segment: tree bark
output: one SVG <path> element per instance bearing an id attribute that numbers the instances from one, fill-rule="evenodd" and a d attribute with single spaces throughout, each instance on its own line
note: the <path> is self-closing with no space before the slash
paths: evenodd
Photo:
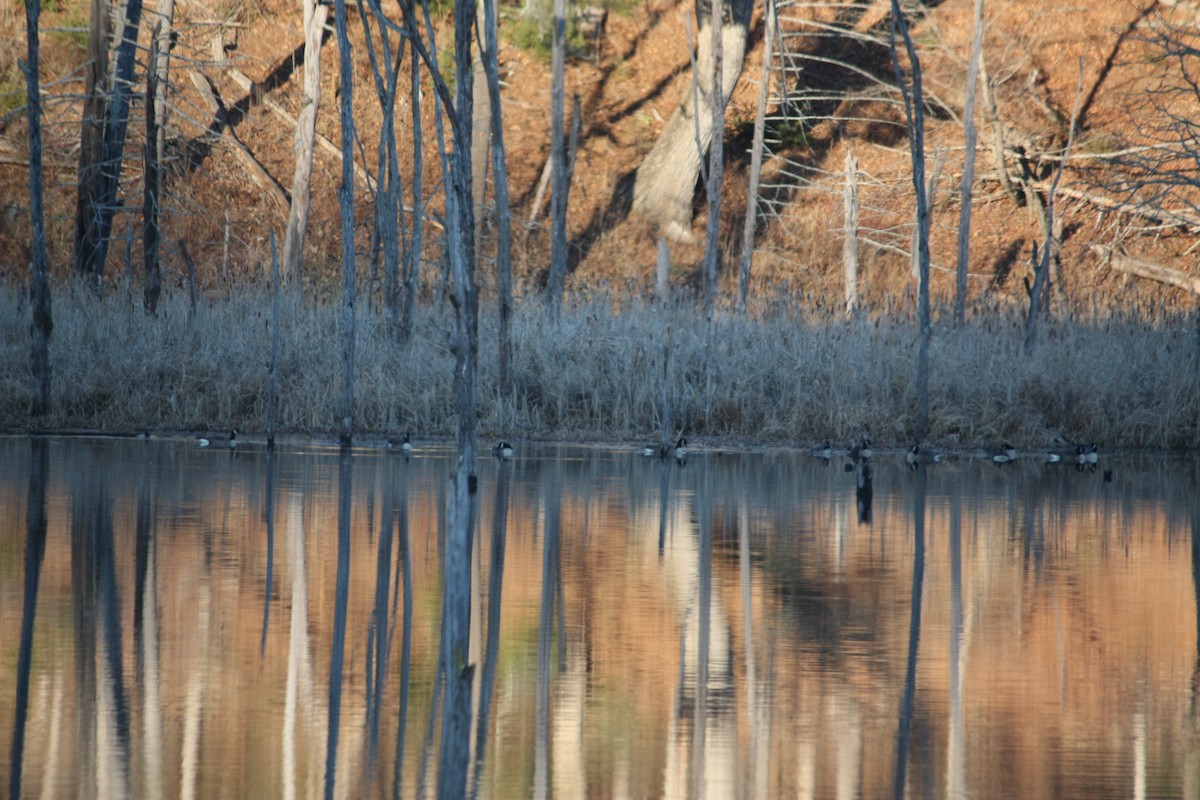
<path id="1" fill-rule="evenodd" d="M 567 264 L 567 194 L 568 190 L 566 146 L 564 129 L 565 101 L 565 48 L 566 0 L 553 0 L 551 101 L 551 162 L 552 166 L 551 223 L 551 254 L 549 275 L 547 287 L 547 297 L 552 316 L 557 317 L 561 304 Z"/>
<path id="2" fill-rule="evenodd" d="M 385 16 L 378 0 L 370 2 L 371 11 L 378 24 L 382 60 L 377 55 L 368 17 L 361 0 L 357 0 L 382 119 L 377 150 L 377 164 L 373 240 L 382 246 L 384 266 L 384 286 L 383 295 L 385 316 L 394 335 L 400 339 L 400 243 L 404 235 L 402 204 L 402 185 L 395 131 L 395 103 L 398 90 L 398 74 L 403 57 L 404 39 L 400 37 L 393 57 L 390 26 L 394 25 Z M 372 247 L 372 265 L 377 251 Z"/>
<path id="3" fill-rule="evenodd" d="M 342 176 L 338 194 L 340 211 L 342 244 L 343 300 L 342 334 L 343 338 L 341 419 L 339 439 L 344 446 L 351 444 L 354 426 L 354 381 L 356 318 L 355 312 L 356 294 L 355 220 L 354 197 L 354 128 L 352 98 L 352 62 L 347 27 L 345 0 L 335 0 L 335 22 L 339 53 L 341 136 L 342 156 Z M 311 159 L 311 143 L 308 153 Z"/>
<path id="4" fill-rule="evenodd" d="M 961 188 L 960 218 L 957 242 L 956 287 L 953 313 L 955 325 L 961 328 L 965 323 L 965 315 L 971 219 L 977 134 L 974 119 L 975 101 L 982 50 L 984 19 L 984 0 L 974 0 L 974 25 L 971 54 L 969 59 L 963 115 L 964 133 L 964 163 Z"/>
<path id="5" fill-rule="evenodd" d="M 411 187 L 413 212 L 411 237 L 408 251 L 404 260 L 403 295 L 400 329 L 401 344 L 407 343 L 411 337 L 414 325 L 416 294 L 419 281 L 421 255 L 423 247 L 424 220 L 423 189 L 423 134 L 421 108 L 420 62 L 415 53 L 411 61 L 410 86 L 410 107 L 412 115 L 411 128 L 413 151 Z M 406 27 L 409 31 L 410 41 L 417 41 L 418 33 L 414 17 L 411 11 L 406 14 Z"/>
<path id="6" fill-rule="evenodd" d="M 845 290 L 845 311 L 847 316 L 852 315 L 857 305 L 858 295 L 857 281 L 858 275 L 858 246 L 859 200 L 857 190 L 857 182 L 858 162 L 852 152 L 848 152 L 845 159 L 846 185 L 844 191 L 844 224 L 843 255 Z"/>
<path id="7" fill-rule="evenodd" d="M 26 0 L 27 60 L 22 66 L 26 80 L 27 108 L 30 142 L 29 175 L 31 232 L 32 236 L 32 262 L 30 266 L 31 283 L 30 290 L 32 311 L 31 332 L 31 365 L 33 384 L 31 415 L 36 418 L 46 415 L 50 408 L 51 370 L 49 355 L 49 344 L 53 328 L 53 323 L 49 285 L 44 203 L 40 79 L 39 25 L 40 0 Z"/>
<path id="8" fill-rule="evenodd" d="M 689 89 L 664 128 L 654 146 L 637 171 L 633 193 L 633 208 L 661 229 L 662 234 L 673 240 L 695 244 L 697 239 L 691 231 L 692 203 L 702 158 L 711 141 L 712 127 L 700 124 L 699 147 L 696 140 L 696 120 L 710 120 L 714 106 L 712 91 L 713 40 L 710 15 L 700 1 L 697 8 L 700 21 L 697 55 L 698 92 Z M 721 107 L 728 102 L 743 66 L 753 0 L 730 0 L 730 24 L 722 26 Z"/>
<path id="9" fill-rule="evenodd" d="M 93 288 L 99 289 L 102 283 L 121 172 L 142 4 L 142 0 L 127 0 L 117 47 L 115 68 L 109 73 L 107 55 L 110 21 L 106 4 L 101 0 L 92 0 L 93 18 L 89 30 L 89 68 L 85 82 L 84 126 L 81 148 L 74 249 L 72 260 L 74 271 L 87 276 Z"/>
<path id="10" fill-rule="evenodd" d="M 91 0 L 82 116 L 74 245 L 72 256 L 73 271 L 94 281 L 99 280 L 92 274 L 95 257 L 94 252 L 100 245 L 99 238 L 100 171 L 102 167 L 104 140 L 109 101 L 108 70 L 109 51 L 108 44 L 111 26 L 110 5 L 106 0 Z"/>
<path id="11" fill-rule="evenodd" d="M 928 394 L 929 356 L 932 334 L 929 290 L 930 262 L 929 236 L 930 216 L 925 184 L 924 103 L 920 63 L 899 0 L 891 0 L 892 19 L 890 43 L 897 82 L 903 96 L 908 126 L 910 153 L 913 166 L 913 182 L 915 194 L 917 223 L 916 230 L 917 245 L 919 340 L 917 374 L 918 403 L 915 435 L 918 442 L 923 441 L 928 432 L 929 399 Z M 896 43 L 897 34 L 902 38 L 911 71 L 911 93 L 906 87 Z"/>
<path id="12" fill-rule="evenodd" d="M 455 358 L 453 393 L 456 416 L 456 460 L 450 480 L 442 593 L 443 623 L 439 657 L 446 683 L 442 709 L 438 796 L 444 799 L 465 797 L 470 751 L 471 695 L 475 665 L 469 662 L 472 535 L 478 484 L 477 403 L 478 299 L 475 281 L 474 215 L 471 156 L 473 96 L 472 65 L 472 40 L 475 35 L 475 0 L 456 0 L 454 10 L 456 96 L 453 102 L 436 66 L 436 54 L 421 52 L 434 77 L 435 89 L 449 116 L 454 135 L 454 150 L 448 151 L 439 119 L 439 148 L 446 188 L 447 224 L 446 244 L 451 272 L 455 326 L 450 345 Z M 425 5 L 425 24 L 429 39 L 433 41 L 432 23 Z M 420 41 L 412 42 L 421 51 Z"/>
<path id="13" fill-rule="evenodd" d="M 496 254 L 498 303 L 499 307 L 498 364 L 500 397 L 510 400 L 513 396 L 512 373 L 512 325 L 513 299 L 511 273 L 511 217 L 509 203 L 506 157 L 503 135 L 503 117 L 499 82 L 497 24 L 494 0 L 481 0 L 484 10 L 485 31 L 483 52 L 480 59 L 485 71 L 493 160 L 493 191 L 496 208 L 497 241 Z"/>
<path id="14" fill-rule="evenodd" d="M 723 66 L 723 0 L 712 0 L 710 14 L 711 70 L 709 75 L 712 103 L 710 127 L 709 164 L 706 192 L 707 204 L 706 244 L 703 264 L 706 318 L 712 320 L 715 309 L 720 255 L 719 251 L 720 217 L 722 204 L 724 133 L 725 110 L 728 97 L 723 90 L 722 70 Z"/>
<path id="15" fill-rule="evenodd" d="M 157 113 L 161 106 L 157 101 L 159 91 L 157 62 L 161 28 L 161 23 L 156 28 L 151 40 L 150 61 L 156 67 L 147 73 L 145 112 L 146 120 L 146 140 L 144 144 L 143 205 L 143 256 L 146 276 L 143 297 L 143 307 L 151 316 L 156 315 L 158 301 L 161 289 L 159 255 L 159 222 L 158 218 L 159 202 L 159 128 Z"/>
<path id="16" fill-rule="evenodd" d="M 775 0 L 764 0 L 765 7 L 764 38 L 764 50 L 754 128 L 746 212 L 744 220 L 742 250 L 739 275 L 739 307 L 743 312 L 746 308 L 750 273 L 752 266 L 758 206 L 757 202 L 765 134 L 765 115 L 771 77 L 776 21 Z"/>
<path id="17" fill-rule="evenodd" d="M 283 268 L 288 280 L 297 291 L 301 286 L 304 242 L 310 207 L 310 189 L 316 120 L 321 94 L 320 80 L 321 72 L 320 53 L 324 27 L 329 7 L 314 0 L 303 0 L 303 21 L 305 36 L 303 82 L 303 93 L 300 112 L 297 120 L 294 141 L 296 160 L 292 184 L 291 201 L 285 233 L 283 252 Z M 343 159 L 348 155 L 343 146 Z"/>

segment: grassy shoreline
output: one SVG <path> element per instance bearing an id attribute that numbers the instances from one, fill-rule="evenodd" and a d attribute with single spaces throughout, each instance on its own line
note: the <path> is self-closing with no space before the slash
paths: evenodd
<path id="1" fill-rule="evenodd" d="M 776 299 L 747 315 L 724 312 L 710 325 L 690 302 L 663 307 L 600 293 L 568 303 L 557 322 L 534 300 L 519 304 L 513 319 L 515 400 L 506 403 L 496 395 L 496 315 L 486 308 L 480 320 L 479 421 L 481 436 L 587 442 L 643 441 L 657 436 L 665 380 L 676 428 L 695 441 L 803 447 L 826 440 L 844 443 L 866 433 L 881 447 L 910 443 L 915 425 L 916 327 L 905 316 L 867 311 L 849 321 L 838 315 L 804 311 L 789 298 Z M 1023 321 L 1017 314 L 994 310 L 977 313 L 962 330 L 937 323 L 930 357 L 931 442 L 946 448 L 970 448 L 1006 440 L 1023 447 L 1040 447 L 1061 439 L 1101 442 L 1106 448 L 1192 449 L 1200 445 L 1200 341 L 1194 314 L 1103 314 L 1044 322 L 1033 354 L 1022 353 Z M 271 336 L 269 292 L 251 287 L 199 301 L 193 313 L 185 296 L 164 296 L 157 319 L 145 316 L 137 299 L 116 288 L 98 299 L 85 290 L 58 288 L 54 296 L 52 413 L 36 422 L 29 419 L 29 307 L 22 290 L 0 287 L 0 428 L 9 432 L 85 430 L 110 433 L 264 430 Z M 383 314 L 359 300 L 356 351 L 356 429 L 364 441 L 408 430 L 422 437 L 449 436 L 452 431 L 450 314 L 433 307 L 420 310 L 411 344 L 403 350 L 393 344 Z M 280 434 L 317 435 L 337 429 L 340 376 L 340 306 L 285 297 L 282 312 L 277 426 Z M 673 372 L 663 378 L 668 341 Z"/>

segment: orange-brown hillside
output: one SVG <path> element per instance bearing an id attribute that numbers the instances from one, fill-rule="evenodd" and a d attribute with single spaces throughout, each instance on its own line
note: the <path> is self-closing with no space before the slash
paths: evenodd
<path id="1" fill-rule="evenodd" d="M 1191 274 L 1193 231 L 1153 218 L 1114 211 L 1118 199 L 1089 183 L 1083 169 L 1103 163 L 1101 156 L 1143 143 L 1151 128 L 1144 101 L 1163 70 L 1144 38 L 1165 20 L 1195 26 L 1194 13 L 1165 4 L 1148 11 L 1132 3 L 1087 1 L 1064 9 L 1028 0 L 1000 0 L 987 4 L 985 52 L 1010 153 L 1008 170 L 1018 172 L 1017 150 L 1025 151 L 1037 186 L 1048 187 L 1080 87 L 1081 107 L 1072 160 L 1062 179 L 1055 209 L 1062 217 L 1064 297 L 1088 306 L 1097 297 L 1125 305 L 1161 297 L 1190 304 L 1190 294 L 1116 272 L 1097 252 L 1121 234 L 1129 254 Z M 233 276 L 258 276 L 269 261 L 268 231 L 282 232 L 287 208 L 250 178 L 232 143 L 211 134 L 212 113 L 195 87 L 193 71 L 207 77 L 234 123 L 236 138 L 280 185 L 290 187 L 294 159 L 291 128 L 279 112 L 252 100 L 227 67 L 232 65 L 262 86 L 266 98 L 292 116 L 299 108 L 302 38 L 299 7 L 281 0 L 225 0 L 212 7 L 187 2 L 178 6 L 172 137 L 176 159 L 165 203 L 166 265 L 175 282 L 183 281 L 182 240 L 195 258 L 202 284 L 211 287 Z M 862 292 L 874 301 L 900 296 L 911 283 L 908 254 L 913 214 L 911 168 L 896 98 L 859 89 L 859 98 L 814 105 L 803 135 L 790 135 L 763 167 L 772 204 L 759 220 L 754 283 L 781 283 L 831 300 L 841 293 L 843 162 L 852 151 L 860 165 Z M 656 238 L 650 224 L 628 211 L 633 174 L 689 85 L 688 3 L 648 0 L 626 12 L 609 14 L 602 35 L 568 64 L 567 91 L 580 97 L 583 124 L 568 213 L 573 279 L 645 290 L 652 282 Z M 932 236 L 935 292 L 952 292 L 963 156 L 961 118 L 973 4 L 953 0 L 930 6 L 913 32 L 924 64 L 930 165 L 940 164 Z M 501 58 L 516 267 L 525 287 L 540 285 L 549 255 L 548 203 L 529 221 L 549 144 L 549 62 L 510 44 L 519 9 L 505 6 L 501 24 Z M 42 20 L 49 236 L 52 268 L 65 275 L 71 254 L 84 34 L 63 29 L 86 24 L 86 6 L 66 0 L 48 7 Z M 1041 238 L 1037 217 L 1004 194 L 991 153 L 992 130 L 981 113 L 970 260 L 970 293 L 1023 305 L 1031 242 Z M 732 292 L 740 253 L 750 145 L 763 49 L 761 14 L 756 13 L 750 53 L 728 113 L 723 244 L 725 279 Z M 28 262 L 27 130 L 22 114 L 12 110 L 0 121 L 0 275 L 22 278 Z M 336 155 L 317 149 L 308 257 L 317 288 L 336 272 L 340 249 L 337 191 L 341 169 Z M 351 7 L 356 126 L 362 145 L 358 160 L 373 174 L 380 116 L 357 10 Z M 797 31 L 800 19 L 817 18 L 883 37 L 887 30 L 886 2 L 861 3 L 837 21 L 819 7 L 784 8 L 783 28 Z M 319 132 L 336 144 L 340 139 L 336 40 L 330 35 L 324 48 Z M 140 257 L 140 214 L 118 215 L 108 266 L 110 276 L 125 270 L 127 225 L 134 271 Z M 140 205 L 140 102 L 134 106 L 124 182 L 128 205 Z M 432 92 L 425 92 L 422 108 L 427 143 L 425 184 L 434 216 L 442 204 L 433 141 Z M 807 91 L 836 99 L 848 87 L 845 70 L 824 72 L 810 63 L 801 78 Z M 370 272 L 370 197 L 360 178 L 357 184 L 357 242 L 364 279 Z M 694 279 L 703 247 L 673 245 L 673 274 L 679 284 Z M 0 55 L 0 90 L 19 104 L 21 81 L 14 49 Z M 867 71 L 886 69 L 878 49 L 824 44 Z M 411 105 L 405 98 L 398 107 L 402 161 L 410 160 Z M 0 27 L 11 41 L 24 42 L 23 19 L 10 7 L 0 13 Z M 435 219 L 424 261 L 427 276 L 438 265 Z M 694 232 L 702 235 L 706 210 L 703 190 L 697 190 Z M 213 37 L 225 44 L 226 66 L 214 62 Z"/>

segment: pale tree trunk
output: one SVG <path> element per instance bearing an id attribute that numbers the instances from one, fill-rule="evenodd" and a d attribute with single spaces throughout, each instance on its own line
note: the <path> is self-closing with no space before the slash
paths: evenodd
<path id="1" fill-rule="evenodd" d="M 670 301 L 670 267 L 671 261 L 668 242 L 664 236 L 658 236 L 657 241 L 656 269 L 655 300 L 662 305 Z"/>
<path id="2" fill-rule="evenodd" d="M 705 295 L 705 313 L 710 321 L 713 317 L 718 284 L 720 219 L 723 182 L 723 156 L 725 107 L 729 96 L 724 93 L 722 76 L 723 60 L 723 0 L 713 0 L 709 16 L 710 30 L 711 63 L 709 73 L 710 97 L 712 101 L 710 124 L 709 166 L 706 190 L 707 200 L 706 246 L 703 264 Z"/>
<path id="3" fill-rule="evenodd" d="M 159 218 L 163 180 L 162 166 L 165 155 L 169 105 L 166 98 L 169 85 L 169 67 L 174 7 L 174 0 L 160 0 L 157 7 L 158 20 L 152 38 L 147 79 L 146 117 L 147 123 L 145 150 L 143 229 L 143 250 L 146 278 L 143 296 L 144 307 L 150 314 L 155 314 L 161 287 L 161 276 L 159 250 L 160 235 Z"/>
<path id="4" fill-rule="evenodd" d="M 49 343 L 53 328 L 48 273 L 44 204 L 40 82 L 39 26 L 40 0 L 26 0 L 27 59 L 23 67 L 25 73 L 29 132 L 29 175 L 32 252 L 30 297 L 32 308 L 31 337 L 31 364 L 33 383 L 33 397 L 30 410 L 33 417 L 43 416 L 49 411 L 50 403 L 51 369 L 49 358 Z"/>
<path id="5" fill-rule="evenodd" d="M 844 164 L 846 176 L 846 184 L 843 197 L 844 203 L 844 224 L 843 255 L 845 290 L 845 311 L 847 316 L 851 316 L 855 310 L 858 300 L 858 233 L 860 205 L 857 190 L 858 159 L 851 152 L 847 152 Z"/>
<path id="6" fill-rule="evenodd" d="M 283 248 L 283 268 L 286 278 L 297 291 L 301 286 L 304 242 L 310 207 L 310 187 L 317 112 L 320 101 L 320 49 L 329 7 L 314 0 L 303 0 L 303 21 L 305 33 L 303 92 L 294 141 L 296 159 L 292 187 L 291 200 Z M 345 162 L 352 153 L 342 153 Z"/>
<path id="7" fill-rule="evenodd" d="M 968 65 L 963 116 L 964 128 L 964 162 L 961 191 L 961 205 L 957 244 L 956 287 L 954 307 L 954 324 L 960 327 L 965 324 L 965 314 L 969 252 L 969 246 L 977 134 L 974 119 L 975 100 L 982 50 L 984 19 L 984 0 L 974 0 L 974 28 L 971 53 Z"/>
<path id="8" fill-rule="evenodd" d="M 766 11 L 764 26 L 764 50 L 754 128 L 747 205 L 743 231 L 743 239 L 739 278 L 739 308 L 744 311 L 746 307 L 753 256 L 757 214 L 757 201 L 764 145 L 766 105 L 770 86 L 776 23 L 775 6 L 774 0 L 765 0 Z"/>
<path id="9" fill-rule="evenodd" d="M 509 203 L 506 157 L 503 136 L 503 116 L 500 93 L 496 12 L 494 0 L 480 0 L 484 10 L 485 31 L 484 42 L 485 50 L 480 59 L 486 74 L 487 104 L 490 115 L 491 144 L 493 159 L 493 182 L 496 211 L 497 240 L 496 257 L 499 322 L 498 350 L 499 392 L 502 398 L 511 399 L 513 394 L 512 377 L 512 338 L 511 321 L 513 306 L 511 271 L 511 221 Z"/>
<path id="10" fill-rule="evenodd" d="M 698 8 L 700 19 L 696 71 L 699 84 L 698 91 L 688 89 L 651 150 L 638 169 L 633 190 L 633 208 L 661 229 L 662 234 L 673 240 L 695 244 L 696 238 L 691 230 L 692 201 L 703 155 L 708 149 L 712 135 L 712 126 L 705 124 L 697 126 L 697 120 L 711 120 L 714 107 L 712 92 L 713 56 L 713 39 L 710 14 L 701 4 Z M 753 0 L 730 0 L 730 24 L 722 26 L 721 107 L 728 102 L 743 66 Z"/>
<path id="11" fill-rule="evenodd" d="M 551 162 L 552 166 L 551 227 L 551 259 L 547 289 L 547 298 L 552 315 L 557 316 L 561 303 L 566 270 L 567 250 L 567 236 L 566 223 L 568 183 L 566 149 L 564 130 L 565 84 L 565 0 L 554 0 L 553 8 L 551 102 Z"/>

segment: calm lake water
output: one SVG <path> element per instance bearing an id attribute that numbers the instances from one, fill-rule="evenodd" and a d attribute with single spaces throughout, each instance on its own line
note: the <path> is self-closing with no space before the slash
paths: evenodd
<path id="1" fill-rule="evenodd" d="M 684 467 L 617 450 L 523 446 L 511 463 L 482 460 L 472 593 L 474 699 L 470 792 L 480 798 L 1090 798 L 1195 797 L 1200 791 L 1197 607 L 1198 466 L 1190 460 L 1103 456 L 1096 472 L 1025 459 L 1003 466 L 965 458 L 911 472 L 899 455 L 875 457 L 869 494 L 858 490 L 855 473 L 798 453 L 694 453 Z M 434 796 L 438 772 L 440 545 L 450 452 L 421 445 L 411 458 L 363 448 L 344 458 L 333 448 L 197 448 L 194 442 L 0 438 L 0 770 L 13 797 L 257 798 Z"/>

